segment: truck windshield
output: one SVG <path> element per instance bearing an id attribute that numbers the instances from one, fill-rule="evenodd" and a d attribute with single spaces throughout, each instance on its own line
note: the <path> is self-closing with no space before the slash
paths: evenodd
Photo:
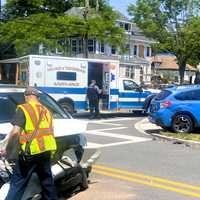
<path id="1" fill-rule="evenodd" d="M 22 92 L 16 92 L 10 93 L 1 93 L 0 96 L 0 123 L 9 122 L 11 121 L 15 113 L 17 105 L 20 104 L 24 103 L 24 93 Z M 47 107 L 53 114 L 53 118 L 56 119 L 67 119 L 71 118 L 70 114 L 66 113 L 56 102 L 54 99 L 53 99 L 48 95 L 44 93 L 41 93 L 39 99 L 43 105 Z"/>
<path id="2" fill-rule="evenodd" d="M 70 118 L 71 118 L 70 114 L 66 112 L 59 106 L 55 100 L 48 95 L 44 93 L 41 93 L 39 98 L 40 102 L 50 110 L 53 114 L 54 119 Z"/>

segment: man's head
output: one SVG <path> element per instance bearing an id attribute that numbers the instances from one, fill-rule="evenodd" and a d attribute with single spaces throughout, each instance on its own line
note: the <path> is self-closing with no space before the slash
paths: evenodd
<path id="1" fill-rule="evenodd" d="M 96 80 L 91 80 L 92 85 L 93 84 L 96 84 Z"/>
<path id="2" fill-rule="evenodd" d="M 37 89 L 33 87 L 27 87 L 24 93 L 25 99 L 26 101 L 31 100 L 32 100 L 36 99 L 37 100 L 39 96 L 39 93 Z"/>

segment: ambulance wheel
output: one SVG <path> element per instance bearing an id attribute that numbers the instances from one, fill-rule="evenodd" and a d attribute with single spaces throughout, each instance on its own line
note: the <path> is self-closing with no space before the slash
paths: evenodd
<path id="1" fill-rule="evenodd" d="M 60 104 L 65 111 L 71 114 L 75 113 L 74 112 L 74 110 L 73 105 L 67 102 L 61 102 Z"/>

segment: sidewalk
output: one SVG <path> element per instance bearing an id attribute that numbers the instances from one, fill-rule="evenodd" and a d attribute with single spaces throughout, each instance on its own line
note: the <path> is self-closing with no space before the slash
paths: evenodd
<path id="1" fill-rule="evenodd" d="M 102 177 L 96 174 L 92 174 L 90 179 L 91 181 L 90 185 L 89 183 L 89 188 L 85 191 L 79 193 L 69 199 L 70 200 L 136 200 L 136 196 L 134 195 L 133 191 L 129 189 L 128 191 L 127 187 L 123 184 L 117 184 L 117 180 L 107 177 Z"/>
<path id="2" fill-rule="evenodd" d="M 148 134 L 149 136 L 149 133 L 158 133 L 161 129 L 162 131 L 162 128 L 150 122 L 149 121 L 147 117 L 146 118 L 142 120 L 135 124 L 135 128 L 140 132 L 144 134 Z"/>
<path id="3" fill-rule="evenodd" d="M 146 118 L 140 121 L 136 124 L 135 123 L 135 128 L 140 132 L 144 134 L 150 135 L 153 136 L 156 140 L 156 138 L 166 140 L 171 141 L 175 144 L 186 144 L 184 145 L 194 147 L 196 148 L 200 148 L 200 142 L 189 140 L 179 139 L 174 137 L 170 137 L 163 135 L 159 134 L 159 132 L 163 130 L 162 128 L 150 122 L 149 122 L 148 118 Z M 174 134 L 176 134 L 175 132 Z"/>

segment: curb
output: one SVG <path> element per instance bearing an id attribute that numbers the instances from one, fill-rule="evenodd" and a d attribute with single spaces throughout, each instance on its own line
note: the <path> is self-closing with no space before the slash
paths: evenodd
<path id="1" fill-rule="evenodd" d="M 172 143 L 175 144 L 184 144 L 186 146 L 196 147 L 200 148 L 200 142 L 191 140 L 186 140 L 172 137 L 161 135 L 157 133 L 153 133 L 153 131 L 157 132 L 164 130 L 162 128 L 148 121 L 148 118 L 146 118 L 140 121 L 135 124 L 135 128 L 140 132 L 146 135 L 150 135 L 154 137 L 153 139 L 161 139 L 174 142 Z M 151 132 L 152 130 L 152 133 L 149 132 Z"/>

